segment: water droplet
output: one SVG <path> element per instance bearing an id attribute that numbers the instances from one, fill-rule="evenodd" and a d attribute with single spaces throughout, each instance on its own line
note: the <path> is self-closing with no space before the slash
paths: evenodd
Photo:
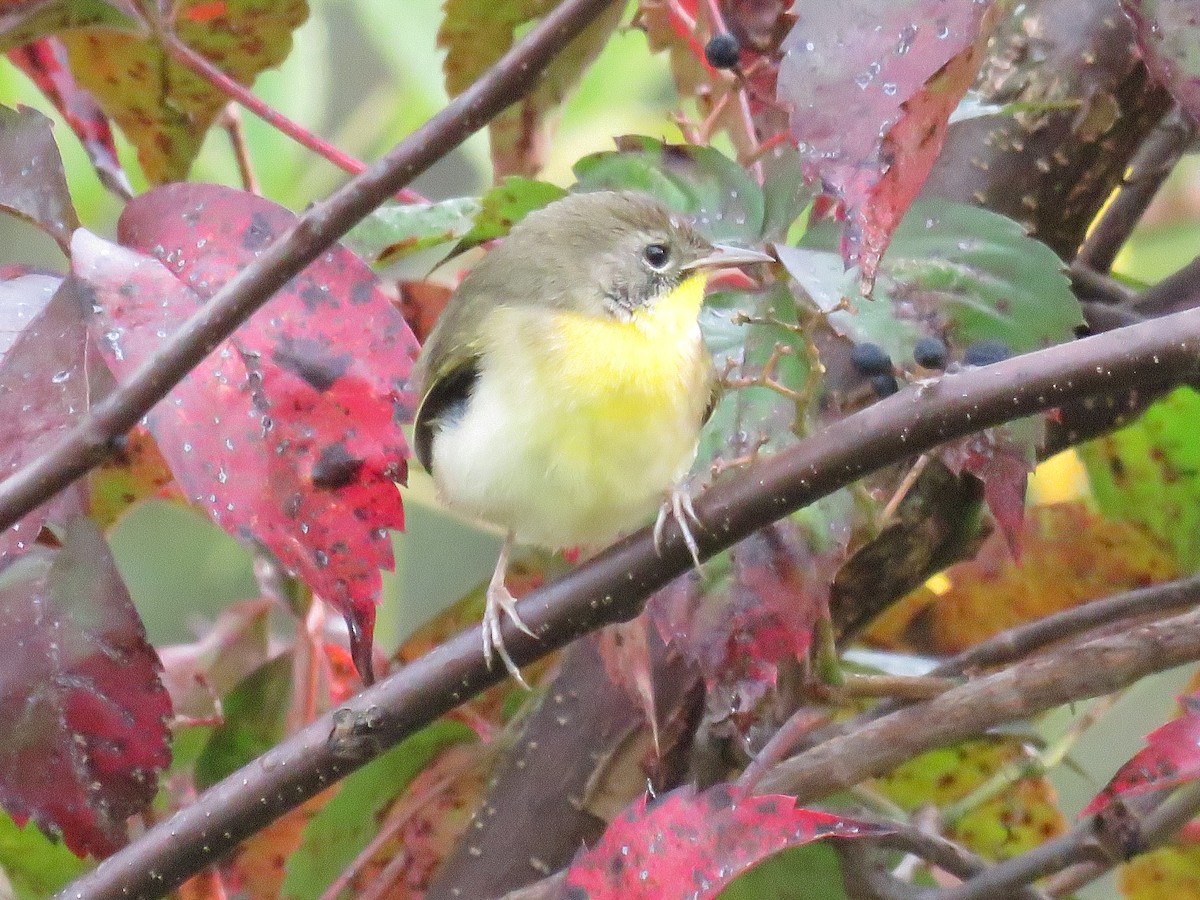
<path id="1" fill-rule="evenodd" d="M 70 379 L 70 370 L 63 370 L 56 373 L 52 377 L 52 382 L 56 384 L 61 384 Z"/>
<path id="2" fill-rule="evenodd" d="M 896 95 L 898 89 L 896 84 L 891 82 L 883 83 L 882 90 L 886 96 L 892 96 Z"/>
<path id="3" fill-rule="evenodd" d="M 917 34 L 918 29 L 915 24 L 910 23 L 904 26 L 900 32 L 896 49 L 896 55 L 905 55 L 910 51 Z"/>

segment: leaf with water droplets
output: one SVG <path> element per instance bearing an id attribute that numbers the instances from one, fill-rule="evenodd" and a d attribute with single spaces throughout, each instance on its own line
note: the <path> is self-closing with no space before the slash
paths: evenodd
<path id="1" fill-rule="evenodd" d="M 1121 5 L 1134 24 L 1137 43 L 1143 60 L 1154 77 L 1163 84 L 1194 119 L 1200 116 L 1200 56 L 1196 54 L 1197 41 L 1200 36 L 1200 7 L 1195 0 L 1121 0 Z"/>
<path id="2" fill-rule="evenodd" d="M 691 217 L 698 231 L 711 239 L 753 241 L 763 236 L 766 213 L 763 190 L 738 163 L 711 147 L 667 144 L 649 137 L 625 136 L 617 139 L 617 150 L 593 154 L 578 161 L 573 168 L 580 186 L 583 190 L 638 190 L 653 195 L 669 207 Z"/>
<path id="3" fill-rule="evenodd" d="M 681 787 L 651 802 L 642 797 L 612 822 L 592 850 L 582 850 L 567 872 L 563 896 L 612 897 L 654 897 L 658 900 L 715 898 L 733 878 L 781 850 L 829 837 L 848 838 L 888 834 L 888 828 L 829 813 L 796 807 L 793 798 L 775 795 L 747 796 L 731 785 L 719 784 L 700 793 L 694 787 Z"/>
<path id="4" fill-rule="evenodd" d="M 77 519 L 68 527 L 62 548 L 37 546 L 2 572 L 0 582 L 0 730 L 7 738 L 0 745 L 0 801 L 19 825 L 32 818 L 49 834 L 60 835 L 75 854 L 107 855 L 127 841 L 126 819 L 145 809 L 155 795 L 157 775 L 170 761 L 168 721 L 172 707 L 159 678 L 160 666 L 102 536 L 86 519 Z"/>
<path id="5" fill-rule="evenodd" d="M 66 251 L 71 233 L 79 224 L 69 193 L 61 158 L 51 132 L 51 121 L 38 111 L 24 107 L 16 111 L 0 105 L 0 207 L 29 221 L 48 234 Z"/>
<path id="6" fill-rule="evenodd" d="M 27 275 L 0 283 L 0 429 L 0 472 L 6 477 L 46 452 L 88 410 L 95 366 L 85 355 L 87 334 L 80 308 L 58 288 L 61 280 L 58 276 Z M 0 568 L 32 547 L 42 527 L 49 522 L 64 524 L 87 508 L 79 481 L 22 518 L 0 536 Z"/>
<path id="7" fill-rule="evenodd" d="M 367 673 L 381 568 L 392 568 L 393 558 L 388 530 L 403 527 L 403 510 L 395 482 L 403 480 L 408 452 L 399 423 L 410 419 L 414 400 L 406 385 L 417 345 L 404 319 L 383 294 L 370 270 L 348 250 L 336 246 L 311 265 L 183 381 L 146 419 L 184 492 L 233 535 L 261 543 L 348 619 L 356 663 Z M 294 222 L 293 214 L 262 198 L 214 185 L 176 184 L 140 196 L 127 207 L 118 228 L 124 242 L 159 258 L 112 246 L 83 233 L 75 239 L 72 265 L 100 310 L 93 324 L 107 359 L 120 378 L 153 352 L 186 318 Z"/>
<path id="8" fill-rule="evenodd" d="M 798 21 L 781 46 L 784 51 L 778 82 L 778 98 L 791 106 L 791 132 L 802 154 L 806 176 L 823 184 L 845 209 L 847 222 L 841 250 L 847 266 L 859 264 L 863 286 L 869 289 L 892 232 L 919 191 L 944 141 L 948 118 L 971 83 L 981 62 L 998 5 L 986 3 L 945 3 L 938 0 L 908 0 L 883 6 L 867 0 L 839 3 L 832 12 L 816 0 L 801 0 L 792 10 Z"/>
<path id="9" fill-rule="evenodd" d="M 101 182 L 111 191 L 124 198 L 132 196 L 133 192 L 118 156 L 109 119 L 90 92 L 80 86 L 69 66 L 66 48 L 58 38 L 50 36 L 9 51 L 8 58 L 29 77 L 52 103 L 81 142 Z M 69 231 L 61 242 L 65 247 Z"/>
<path id="10" fill-rule="evenodd" d="M 1109 782 L 1084 809 L 1081 815 L 1089 815 L 1098 812 L 1118 797 L 1134 796 L 1176 786 L 1200 777 L 1200 692 L 1179 698 L 1182 710 L 1178 717 L 1149 733 L 1146 737 L 1147 746 L 1136 754 L 1121 767 Z"/>

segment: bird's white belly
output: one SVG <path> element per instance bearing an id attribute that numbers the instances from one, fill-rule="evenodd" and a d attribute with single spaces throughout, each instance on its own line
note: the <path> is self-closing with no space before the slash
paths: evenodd
<path id="1" fill-rule="evenodd" d="M 442 428 L 432 439 L 433 475 L 443 501 L 460 511 L 514 531 L 519 541 L 555 548 L 598 544 L 647 522 L 669 489 L 685 475 L 694 458 L 700 414 L 695 398 L 682 391 L 672 397 L 609 397 L 603 402 L 572 406 L 563 403 L 561 384 L 532 377 L 523 379 L 523 390 L 514 390 L 510 381 L 485 377 L 480 378 L 463 418 Z"/>

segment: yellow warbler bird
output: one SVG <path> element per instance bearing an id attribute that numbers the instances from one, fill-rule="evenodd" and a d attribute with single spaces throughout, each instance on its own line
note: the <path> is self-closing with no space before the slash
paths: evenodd
<path id="1" fill-rule="evenodd" d="M 655 537 L 669 511 L 677 518 L 694 557 L 698 552 L 685 518 L 692 514 L 690 500 L 679 484 L 694 460 L 698 434 L 711 404 L 714 377 L 697 321 L 710 268 L 771 261 L 765 253 L 712 244 L 652 198 L 628 191 L 573 194 L 530 214 L 469 273 L 450 300 L 422 350 L 414 377 L 422 400 L 415 421 L 416 456 L 433 477 L 439 497 L 448 507 L 505 528 L 506 537 L 488 592 L 482 639 L 489 667 L 496 652 L 514 678 L 522 679 L 501 638 L 502 615 L 528 634 L 504 581 L 514 541 L 551 547 L 595 546 L 641 524 L 661 507 Z"/>

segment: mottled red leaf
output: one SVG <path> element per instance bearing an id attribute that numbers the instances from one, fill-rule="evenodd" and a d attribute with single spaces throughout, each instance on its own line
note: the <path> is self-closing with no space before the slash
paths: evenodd
<path id="1" fill-rule="evenodd" d="M 77 21 L 39 31 L 24 24 L 25 41 L 5 42 L 0 32 L 0 47 L 7 50 L 52 31 L 66 50 L 71 70 L 79 85 L 88 90 L 136 148 L 145 175 L 154 183 L 184 179 L 210 125 L 228 102 L 228 96 L 208 79 L 201 77 L 179 59 L 186 56 L 212 66 L 241 85 L 250 86 L 259 73 L 282 62 L 291 50 L 292 31 L 308 17 L 305 0 L 228 0 L 216 6 L 209 0 L 176 0 L 161 11 L 153 5 L 116 0 L 111 3 L 124 9 L 125 17 L 106 9 L 102 0 L 67 0 L 57 6 L 75 6 Z"/>
<path id="2" fill-rule="evenodd" d="M 560 897 L 611 897 L 703 900 L 714 897 L 735 877 L 780 850 L 828 837 L 846 838 L 886 834 L 887 828 L 819 811 L 797 808 L 792 798 L 778 795 L 744 796 L 730 785 L 720 784 L 698 794 L 693 787 L 680 787 L 651 804 L 643 797 L 612 822 L 593 850 L 581 852 L 571 865 Z"/>
<path id="3" fill-rule="evenodd" d="M 1036 448 L 1040 446 L 1043 428 L 1040 420 L 1022 420 L 1000 428 L 988 430 L 942 448 L 939 456 L 953 473 L 968 472 L 983 481 L 985 500 L 1015 559 L 1020 557 L 1020 542 L 1025 510 L 1025 500 L 1028 477 L 1034 466 Z"/>
<path id="4" fill-rule="evenodd" d="M 911 0 L 883 5 L 865 0 L 840 3 L 833 7 L 815 0 L 801 0 L 791 8 L 798 21 L 785 40 L 778 84 L 779 99 L 791 105 L 791 132 L 802 154 L 806 177 L 819 180 L 827 192 L 836 197 L 848 220 L 841 251 L 847 265 L 859 264 L 864 287 L 869 289 L 892 232 L 921 188 L 944 141 L 949 116 L 969 86 L 979 66 L 995 14 L 993 4 L 968 0 Z"/>
<path id="5" fill-rule="evenodd" d="M 29 221 L 50 235 L 65 252 L 72 232 L 79 224 L 69 193 L 61 158 L 53 137 L 50 120 L 35 110 L 23 107 L 16 111 L 0 105 L 0 207 Z"/>
<path id="6" fill-rule="evenodd" d="M 1200 692 L 1178 698 L 1183 709 L 1180 716 L 1149 733 L 1146 739 L 1148 745 L 1123 765 L 1104 788 L 1098 793 L 1082 812 L 1083 816 L 1095 814 L 1117 797 L 1132 796 L 1175 786 L 1200 777 Z"/>
<path id="7" fill-rule="evenodd" d="M 735 713 L 748 712 L 775 682 L 779 662 L 803 657 L 809 648 L 815 622 L 827 604 L 830 584 L 836 567 L 834 561 L 816 555 L 791 521 L 785 520 L 758 531 L 740 543 L 733 552 L 732 576 L 727 590 L 702 590 L 697 579 L 681 579 L 654 597 L 648 609 L 665 642 L 672 643 L 698 664 L 711 690 L 729 694 L 729 709 Z"/>
<path id="8" fill-rule="evenodd" d="M 1171 93 L 1193 118 L 1200 116 L 1200 59 L 1195 52 L 1200 30 L 1200 4 L 1195 0 L 1121 0 L 1122 7 L 1134 24 L 1137 43 L 1143 59 L 1151 72 Z"/>
<path id="9" fill-rule="evenodd" d="M 156 775 L 171 761 L 166 721 L 171 712 L 169 698 L 159 679 L 160 666 L 101 534 L 84 518 L 70 524 L 60 550 L 37 546 L 5 570 L 0 589 L 0 734 L 0 800 L 18 824 L 33 818 L 48 834 L 61 835 L 73 853 L 104 856 L 126 842 L 126 818 L 143 810 L 156 794 Z"/>
<path id="10" fill-rule="evenodd" d="M 101 181 L 109 190 L 122 197 L 129 198 L 133 192 L 118 157 L 109 120 L 91 93 L 80 86 L 69 66 L 66 49 L 60 40 L 50 36 L 10 51 L 8 58 L 25 73 L 52 103 L 81 142 Z"/>
<path id="11" fill-rule="evenodd" d="M 6 477 L 46 451 L 86 412 L 90 398 L 90 379 L 84 351 L 88 334 L 78 305 L 57 289 L 61 280 L 57 276 L 29 275 L 0 283 L 0 424 L 0 475 Z M 75 485 L 29 513 L 0 536 L 0 568 L 31 547 L 42 526 L 51 521 L 63 524 L 84 511 L 83 492 Z"/>
<path id="12" fill-rule="evenodd" d="M 381 586 L 379 569 L 393 566 L 389 530 L 403 527 L 403 512 L 395 482 L 404 478 L 407 450 L 399 423 L 411 419 L 413 399 L 405 387 L 417 345 L 401 314 L 388 302 L 368 268 L 348 251 L 335 247 L 303 272 L 184 381 L 146 420 L 177 480 L 230 534 L 261 543 L 348 618 L 357 665 L 368 674 L 375 605 Z M 120 220 L 120 236 L 128 245 L 159 257 L 168 268 L 138 253 L 113 247 L 89 235 L 75 239 L 74 273 L 89 284 L 99 311 L 95 324 L 105 354 L 119 377 L 131 370 L 208 298 L 294 222 L 292 213 L 253 195 L 211 185 L 179 184 L 158 189 L 131 202 Z"/>

